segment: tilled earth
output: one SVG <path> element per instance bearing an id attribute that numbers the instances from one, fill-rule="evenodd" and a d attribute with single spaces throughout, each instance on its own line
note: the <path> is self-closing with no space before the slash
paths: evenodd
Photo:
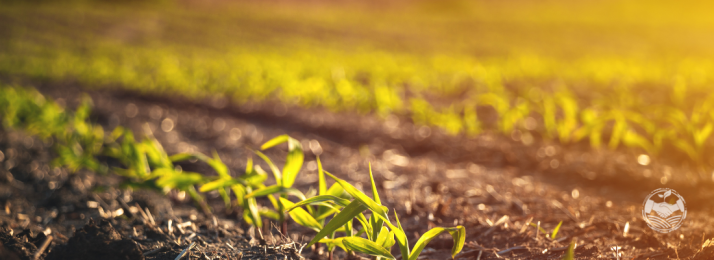
<path id="1" fill-rule="evenodd" d="M 466 244 L 458 259 L 558 259 L 572 241 L 576 243 L 575 258 L 614 258 L 619 251 L 622 258 L 653 259 L 714 259 L 714 246 L 702 246 L 714 236 L 710 214 L 714 213 L 712 173 L 692 167 L 668 165 L 657 160 L 638 163 L 638 154 L 627 151 L 596 151 L 580 143 L 566 146 L 542 140 L 535 134 L 534 142 L 526 141 L 521 135 L 505 136 L 487 133 L 475 137 L 449 136 L 436 129 L 412 125 L 406 118 L 390 117 L 382 121 L 372 116 L 297 108 L 269 102 L 236 105 L 219 98 L 196 103 L 173 97 L 155 97 L 122 92 L 88 91 L 95 103 L 93 120 L 108 129 L 121 125 L 132 128 L 139 136 L 149 128 L 170 154 L 189 151 L 209 153 L 215 149 L 234 174 L 242 174 L 250 149 L 277 135 L 288 134 L 302 141 L 307 161 L 295 185 L 305 192 L 317 184 L 315 155 L 319 154 L 326 169 L 369 192 L 368 162 L 372 165 L 383 203 L 398 212 L 412 245 L 430 227 L 464 225 L 467 231 Z M 244 225 L 236 209 L 224 209 L 217 194 L 207 194 L 216 217 L 200 214 L 185 196 L 174 192 L 164 195 L 150 191 L 117 189 L 122 179 L 87 172 L 71 173 L 51 166 L 50 142 L 29 137 L 20 132 L 5 130 L 0 135 L 0 198 L 3 208 L 0 212 L 0 259 L 174 259 L 185 250 L 187 259 L 268 259 L 327 258 L 320 249 L 302 247 L 316 233 L 291 223 L 288 237 L 281 236 L 273 225 L 262 230 L 255 230 Z M 650 192 L 661 187 L 674 188 L 686 199 L 688 212 L 682 228 L 666 234 L 654 232 L 642 219 L 642 203 Z M 48 84 L 38 89 L 70 107 L 77 105 L 80 88 Z M 448 234 L 432 241 L 419 259 L 448 259 L 452 243 Z M 562 226 L 555 240 L 550 239 L 527 223 L 533 223 L 549 232 L 562 220 Z M 214 174 L 208 166 L 189 162 L 180 165 L 185 170 Z M 279 162 L 286 151 L 271 148 L 267 154 Z"/>

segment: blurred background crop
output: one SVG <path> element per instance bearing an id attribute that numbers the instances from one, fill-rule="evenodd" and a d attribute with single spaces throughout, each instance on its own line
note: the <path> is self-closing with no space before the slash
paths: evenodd
<path id="1" fill-rule="evenodd" d="M 196 0 L 174 1 L 7 1 L 0 4 L 0 76 L 4 82 L 24 81 L 79 84 L 86 88 L 120 88 L 154 95 L 177 95 L 191 99 L 223 97 L 238 103 L 270 101 L 284 103 L 290 106 L 321 107 L 334 111 L 352 111 L 384 117 L 395 115 L 457 135 L 476 135 L 483 132 L 500 132 L 528 144 L 542 139 L 602 149 L 621 149 L 705 168 L 713 167 L 714 94 L 714 16 L 710 15 L 714 4 L 699 1 L 591 1 L 540 0 L 478 1 L 200 1 Z"/>

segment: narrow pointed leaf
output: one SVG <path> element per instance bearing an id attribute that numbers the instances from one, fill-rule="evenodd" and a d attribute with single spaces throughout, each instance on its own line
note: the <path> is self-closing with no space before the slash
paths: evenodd
<path id="1" fill-rule="evenodd" d="M 213 154 L 214 158 L 209 160 L 207 160 L 207 163 L 216 171 L 218 175 L 224 178 L 229 178 L 230 176 L 230 172 L 227 166 L 223 163 L 218 154 L 214 149 Z"/>
<path id="2" fill-rule="evenodd" d="M 331 234 L 338 229 L 358 215 L 363 211 L 368 208 L 360 202 L 356 200 L 349 204 L 326 224 L 324 228 L 310 241 L 306 247 L 313 245 L 321 239 Z"/>
<path id="3" fill-rule="evenodd" d="M 349 238 L 344 238 L 343 243 L 345 247 L 349 249 L 354 251 L 363 253 L 374 256 L 382 257 L 388 259 L 396 259 L 390 252 L 376 243 L 372 241 L 359 237 L 347 237 Z"/>
<path id="4" fill-rule="evenodd" d="M 301 207 L 305 205 L 310 205 L 322 202 L 332 202 L 339 205 L 343 207 L 347 206 L 350 202 L 349 200 L 344 199 L 340 198 L 330 195 L 320 195 L 322 196 L 317 196 L 309 198 L 293 205 L 294 206 L 288 207 L 287 206 L 287 211 L 290 211 L 294 209 L 294 208 Z"/>
<path id="5" fill-rule="evenodd" d="M 377 204 L 381 205 L 381 200 L 380 200 L 376 185 L 374 179 L 371 167 L 371 163 L 369 163 L 369 170 L 370 178 L 372 189 L 373 196 L 374 200 Z"/>
<path id="6" fill-rule="evenodd" d="M 395 219 L 397 223 L 398 226 L 396 227 L 387 222 L 387 224 L 394 233 L 396 239 L 399 246 L 402 257 L 402 259 L 408 259 L 410 254 L 410 249 L 408 240 L 404 231 L 401 225 L 397 214 L 395 210 Z"/>
<path id="7" fill-rule="evenodd" d="M 349 250 L 343 244 L 344 237 L 341 238 L 331 239 L 323 239 L 319 240 L 319 243 L 323 243 L 327 245 L 330 247 L 338 246 L 344 250 L 347 251 Z"/>
<path id="8" fill-rule="evenodd" d="M 327 195 L 327 191 L 326 182 L 324 174 L 322 165 L 319 156 L 317 156 L 318 174 L 318 182 L 319 186 L 318 193 L 320 195 Z"/>
<path id="9" fill-rule="evenodd" d="M 386 223 L 389 222 L 387 214 L 388 209 L 387 211 L 386 207 L 382 206 L 358 190 L 353 186 L 345 181 L 333 175 L 326 171 L 324 173 L 332 178 L 341 185 L 343 189 L 357 200 L 361 202 L 370 210 L 379 217 L 384 219 Z"/>
<path id="10" fill-rule="evenodd" d="M 286 208 L 293 208 L 295 209 L 289 212 L 290 217 L 298 224 L 305 227 L 311 228 L 319 232 L 320 229 L 322 229 L 322 225 L 313 218 L 313 216 L 303 209 L 298 207 L 294 208 L 295 204 L 287 199 L 281 197 L 280 200 Z"/>
<path id="11" fill-rule="evenodd" d="M 178 153 L 180 154 L 176 154 L 169 157 L 169 160 L 175 163 L 175 162 L 179 162 L 194 159 L 198 159 L 198 157 L 196 154 L 190 153 Z"/>
<path id="12" fill-rule="evenodd" d="M 265 150 L 275 146 L 282 143 L 287 142 L 290 137 L 287 135 L 280 135 L 266 142 L 261 146 L 261 150 Z"/>
<path id="13" fill-rule="evenodd" d="M 459 253 L 463 247 L 464 242 L 465 238 L 465 227 L 459 226 L 455 228 L 447 228 L 437 227 L 430 230 L 423 234 L 420 238 L 416 243 L 408 259 L 411 260 L 416 260 L 426 246 L 431 240 L 439 235 L 445 231 L 450 232 L 454 241 L 454 245 L 452 248 L 452 257 Z"/>
<path id="14" fill-rule="evenodd" d="M 304 156 L 301 144 L 298 140 L 291 138 L 288 139 L 289 150 L 283 170 L 283 186 L 287 187 L 291 187 L 294 183 L 297 176 L 303 164 L 304 160 Z"/>
<path id="15" fill-rule="evenodd" d="M 395 231 L 389 231 L 386 238 L 382 244 L 382 247 L 389 249 L 396 243 L 395 238 Z"/>
<path id="16" fill-rule="evenodd" d="M 280 214 L 277 212 L 273 210 L 265 208 L 260 208 L 258 212 L 259 212 L 260 216 L 262 216 L 275 220 L 280 220 L 281 218 Z"/>
<path id="17" fill-rule="evenodd" d="M 265 196 L 273 194 L 287 194 L 295 196 L 302 200 L 306 200 L 304 194 L 298 190 L 293 188 L 286 188 L 281 186 L 275 185 L 270 186 L 258 189 L 246 195 L 245 198 L 249 198 Z"/>
<path id="18" fill-rule="evenodd" d="M 237 184 L 241 184 L 240 180 L 231 178 L 227 179 L 222 178 L 205 184 L 200 187 L 199 191 L 202 192 L 206 192 L 215 190 L 220 188 L 229 187 Z"/>
<path id="19" fill-rule="evenodd" d="M 358 214 L 356 217 L 357 220 L 362 224 L 363 228 L 363 230 L 365 230 L 367 234 L 367 237 L 370 238 L 373 236 L 372 230 L 372 226 L 370 223 L 363 214 Z"/>
<path id="20" fill-rule="evenodd" d="M 561 226 L 563 222 L 564 221 L 560 221 L 559 223 L 554 229 L 551 235 L 551 239 L 556 239 L 556 237 L 558 233 L 559 229 Z"/>
<path id="21" fill-rule="evenodd" d="M 573 239 L 570 244 L 568 248 L 561 258 L 561 260 L 574 260 L 575 239 Z"/>
<path id="22" fill-rule="evenodd" d="M 272 162 L 267 156 L 259 151 L 255 151 L 256 154 L 260 157 L 268 164 L 272 171 L 276 180 L 277 185 L 282 185 L 282 175 L 280 171 Z"/>
<path id="23" fill-rule="evenodd" d="M 385 240 L 386 240 L 388 235 L 389 235 L 389 231 L 386 226 L 381 226 L 380 231 L 375 240 L 376 243 L 380 245 L 384 244 Z"/>
<path id="24" fill-rule="evenodd" d="M 332 208 L 316 216 L 315 219 L 319 221 L 324 219 L 331 215 L 335 214 L 336 213 L 340 211 L 336 208 Z"/>

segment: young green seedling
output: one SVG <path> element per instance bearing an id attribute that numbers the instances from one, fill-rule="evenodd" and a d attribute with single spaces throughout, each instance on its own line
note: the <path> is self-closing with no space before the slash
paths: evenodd
<path id="1" fill-rule="evenodd" d="M 372 174 L 370 176 L 373 191 L 374 199 L 370 198 L 345 181 L 329 173 L 324 172 L 342 186 L 345 191 L 355 198 L 344 208 L 309 242 L 307 246 L 323 241 L 341 245 L 344 249 L 390 259 L 396 259 L 389 253 L 391 246 L 395 243 L 390 243 L 388 237 L 393 235 L 402 253 L 403 259 L 416 260 L 427 244 L 434 238 L 443 232 L 451 233 L 455 245 L 452 249 L 452 257 L 459 253 L 463 247 L 465 240 L 465 228 L 461 226 L 453 228 L 433 228 L 420 237 L 414 247 L 410 250 L 406 234 L 399 221 L 398 217 L 395 212 L 395 216 L 398 226 L 391 224 L 386 214 L 388 210 L 378 202 L 379 198 Z M 323 240 L 326 236 L 354 218 L 358 219 L 366 231 L 367 239 L 362 239 L 351 237 L 342 238 L 338 241 L 334 239 Z M 368 208 L 372 214 L 368 222 L 361 213 Z M 373 224 L 378 224 L 380 219 L 383 223 L 377 232 Z M 381 233 L 386 233 L 387 237 L 379 238 Z M 389 229 L 381 229 L 385 223 Z"/>
<path id="2" fill-rule="evenodd" d="M 296 196 L 302 200 L 305 200 L 305 196 L 298 189 L 291 188 L 303 164 L 304 156 L 301 145 L 299 141 L 286 135 L 281 135 L 268 141 L 261 146 L 262 151 L 283 143 L 288 143 L 288 154 L 282 172 L 278 169 L 266 155 L 259 151 L 254 152 L 268 164 L 272 171 L 276 180 L 276 184 L 274 185 L 258 189 L 246 195 L 245 198 L 251 198 L 263 196 L 267 196 L 273 205 L 279 221 L 281 225 L 281 233 L 287 236 L 287 225 L 285 211 L 285 206 L 282 200 L 275 200 L 273 194 L 279 194 L 280 198 L 287 199 L 288 194 Z M 271 217 L 272 211 L 267 211 L 262 214 Z M 307 207 L 308 212 L 313 212 L 312 207 Z"/>

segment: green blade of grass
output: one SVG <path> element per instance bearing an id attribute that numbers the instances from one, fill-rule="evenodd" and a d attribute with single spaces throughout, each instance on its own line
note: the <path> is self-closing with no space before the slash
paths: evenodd
<path id="1" fill-rule="evenodd" d="M 389 231 L 386 238 L 382 244 L 383 247 L 389 249 L 396 243 L 395 238 L 395 234 L 396 232 L 392 230 L 393 231 Z M 382 232 L 384 232 L 383 230 Z"/>
<path id="2" fill-rule="evenodd" d="M 260 216 L 260 211 L 259 213 L 260 208 L 255 198 L 251 198 L 247 199 L 243 198 L 243 199 L 246 205 L 247 203 L 247 211 L 249 212 L 249 216 L 252 220 L 255 226 L 256 226 L 260 229 L 263 225 L 262 224 L 262 220 Z M 245 192 L 250 192 L 253 190 L 249 187 L 245 187 Z"/>
<path id="3" fill-rule="evenodd" d="M 574 260 L 575 239 L 573 239 L 570 244 L 568 248 L 561 258 L 561 260 Z"/>
<path id="4" fill-rule="evenodd" d="M 218 179 L 207 183 L 201 186 L 199 189 L 200 192 L 206 192 L 215 190 L 221 188 L 232 186 L 238 184 L 242 184 L 240 180 L 236 179 L 231 179 L 220 178 Z"/>
<path id="5" fill-rule="evenodd" d="M 389 230 L 385 226 L 381 226 L 379 234 L 378 234 L 376 239 L 375 242 L 380 245 L 384 244 L 389 234 Z"/>
<path id="6" fill-rule="evenodd" d="M 331 195 L 342 198 L 347 199 L 352 199 L 353 197 L 347 193 L 346 193 L 342 187 L 339 183 L 335 183 L 328 189 L 326 193 L 327 195 Z"/>
<path id="7" fill-rule="evenodd" d="M 402 259 L 408 259 L 410 254 L 410 249 L 408 240 L 399 220 L 396 210 L 394 213 L 395 215 L 395 219 L 397 223 L 396 227 L 391 224 L 392 223 L 386 222 L 386 223 L 394 233 L 395 237 L 400 249 L 402 255 Z"/>
<path id="8" fill-rule="evenodd" d="M 344 245 L 343 243 L 344 237 L 343 238 L 329 239 L 323 239 L 319 240 L 319 243 L 323 243 L 327 245 L 328 247 L 332 247 L 337 246 L 341 248 L 346 251 L 348 251 L 348 250 Z"/>
<path id="9" fill-rule="evenodd" d="M 371 224 L 366 218 L 363 214 L 358 214 L 356 217 L 363 227 L 363 231 L 364 229 L 367 234 L 367 237 L 370 238 L 374 237 L 373 236 L 372 226 Z"/>
<path id="10" fill-rule="evenodd" d="M 540 227 L 534 223 L 530 222 L 532 223 L 529 223 L 529 225 L 535 228 L 538 228 L 541 233 L 546 234 L 547 234 L 546 230 L 541 227 Z"/>
<path id="11" fill-rule="evenodd" d="M 333 232 L 338 229 L 358 215 L 363 211 L 368 208 L 358 200 L 354 200 L 349 204 L 326 224 L 324 228 L 305 246 L 308 247 L 316 243 L 320 240 L 329 235 Z"/>
<path id="12" fill-rule="evenodd" d="M 281 185 L 282 187 L 282 175 L 280 171 L 272 162 L 266 155 L 259 151 L 255 151 L 256 154 L 260 157 L 268 164 L 272 171 L 276 180 L 277 185 Z"/>
<path id="13" fill-rule="evenodd" d="M 213 159 L 207 160 L 207 163 L 215 170 L 218 175 L 224 178 L 230 178 L 230 172 L 227 166 L 223 163 L 218 154 L 214 149 L 213 154 Z"/>
<path id="14" fill-rule="evenodd" d="M 324 172 L 332 178 L 341 185 L 343 189 L 357 200 L 362 203 L 375 214 L 379 217 L 385 220 L 385 222 L 389 222 L 387 214 L 387 210 L 386 207 L 382 206 L 358 190 L 353 186 L 347 182 L 337 177 L 326 171 Z"/>
<path id="15" fill-rule="evenodd" d="M 326 201 L 332 202 L 343 207 L 345 207 L 351 202 L 348 200 L 340 198 L 330 195 L 320 195 L 322 196 L 318 196 L 312 197 L 295 204 L 291 207 L 287 207 L 286 211 L 290 211 L 298 207 L 300 207 L 306 205 L 310 205 L 322 202 L 328 202 Z"/>
<path id="16" fill-rule="evenodd" d="M 375 183 L 371 167 L 371 161 L 369 164 L 369 171 L 371 184 L 373 195 L 374 200 L 377 204 L 381 205 L 381 201 Z"/>
<path id="17" fill-rule="evenodd" d="M 556 239 L 556 237 L 561 226 L 563 222 L 564 221 L 560 221 L 559 223 L 554 229 L 551 235 L 551 239 Z"/>
<path id="18" fill-rule="evenodd" d="M 289 212 L 290 217 L 298 224 L 305 227 L 311 228 L 316 231 L 322 230 L 322 225 L 316 220 L 308 212 L 303 209 L 298 207 L 296 208 L 294 207 L 294 203 L 286 199 L 281 197 L 280 200 L 286 208 L 293 208 L 295 209 Z"/>
<path id="19" fill-rule="evenodd" d="M 389 251 L 382 247 L 378 244 L 372 241 L 359 237 L 347 237 L 349 238 L 344 238 L 343 243 L 345 247 L 349 249 L 354 251 L 363 253 L 374 256 L 381 257 L 388 259 L 395 259 L 395 257 L 391 255 Z"/>
<path id="20" fill-rule="evenodd" d="M 318 185 L 319 183 L 318 194 L 321 195 L 327 195 L 327 191 L 326 182 L 322 166 L 319 155 L 316 159 L 317 160 L 318 172 Z"/>
<path id="21" fill-rule="evenodd" d="M 429 242 L 440 234 L 445 231 L 449 232 L 451 234 L 454 241 L 454 244 L 452 248 L 452 257 L 459 253 L 463 247 L 465 240 L 465 228 L 462 226 L 458 226 L 455 228 L 445 228 L 439 227 L 433 228 L 422 235 L 416 243 L 408 259 L 411 260 L 415 260 L 418 258 L 422 251 Z"/>
<path id="22" fill-rule="evenodd" d="M 315 217 L 316 220 L 320 221 L 333 214 L 334 214 L 340 210 L 336 208 L 331 208 L 333 209 L 328 209 L 328 210 L 316 216 Z"/>
<path id="23" fill-rule="evenodd" d="M 205 180 L 202 174 L 191 172 L 183 172 L 181 173 L 177 173 L 163 174 L 156 182 L 157 186 L 164 187 L 177 188 L 182 189 L 186 187 L 201 183 Z"/>
<path id="24" fill-rule="evenodd" d="M 304 156 L 301 143 L 297 140 L 289 137 L 288 142 L 289 150 L 283 170 L 283 186 L 287 187 L 291 187 L 294 183 L 297 176 L 303 164 L 304 160 Z"/>
<path id="25" fill-rule="evenodd" d="M 293 188 L 288 188 L 277 185 L 270 186 L 258 189 L 246 195 L 245 198 L 249 198 L 265 196 L 273 194 L 287 194 L 295 196 L 302 200 L 306 199 L 304 194 L 298 190 Z"/>
<path id="26" fill-rule="evenodd" d="M 260 216 L 262 216 L 275 220 L 280 220 L 281 218 L 281 216 L 277 211 L 265 208 L 260 208 L 258 211 Z"/>
<path id="27" fill-rule="evenodd" d="M 281 135 L 276 137 L 266 142 L 261 146 L 261 150 L 265 150 L 280 144 L 288 141 L 291 138 L 287 135 Z"/>

